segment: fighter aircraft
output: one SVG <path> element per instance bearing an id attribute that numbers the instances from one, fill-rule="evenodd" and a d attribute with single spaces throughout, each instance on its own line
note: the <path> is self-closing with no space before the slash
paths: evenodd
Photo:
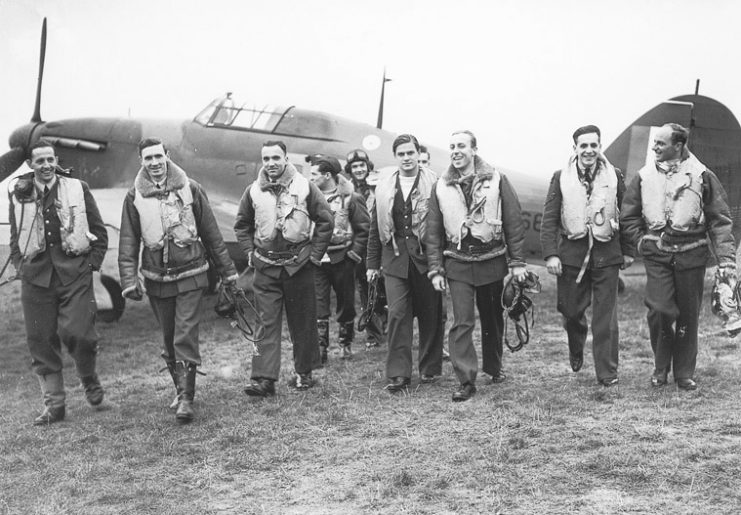
<path id="1" fill-rule="evenodd" d="M 245 264 L 235 240 L 233 225 L 240 197 L 246 186 L 254 180 L 261 165 L 260 149 L 265 140 L 280 139 L 286 142 L 291 162 L 304 172 L 308 171 L 305 156 L 316 153 L 331 154 L 342 161 L 351 149 L 364 148 L 378 169 L 392 165 L 394 161 L 390 148 L 395 134 L 381 129 L 382 106 L 377 127 L 325 113 L 278 105 L 257 107 L 238 102 L 230 92 L 214 100 L 191 120 L 137 120 L 126 118 L 80 118 L 46 122 L 41 119 L 40 109 L 46 34 L 46 21 L 42 29 L 40 65 L 35 108 L 30 123 L 16 129 L 9 138 L 10 150 L 0 157 L 0 182 L 23 165 L 27 148 L 41 137 L 54 142 L 62 166 L 73 170 L 75 176 L 89 183 L 109 230 L 109 250 L 95 291 L 101 319 L 111 321 L 121 316 L 125 306 L 118 283 L 116 246 L 123 198 L 139 168 L 137 145 L 142 138 L 157 137 L 162 139 L 172 158 L 206 189 L 232 257 L 239 267 Z M 692 128 L 690 147 L 704 163 L 717 172 L 729 193 L 735 221 L 739 215 L 739 179 L 731 173 L 741 165 L 741 128 L 732 113 L 721 104 L 696 93 L 662 103 L 636 120 L 605 152 L 609 160 L 631 176 L 646 162 L 652 128 L 672 120 Z M 523 218 L 527 229 L 525 251 L 534 263 L 540 256 L 539 232 L 548 180 L 501 168 L 514 185 L 523 207 Z M 433 167 L 439 174 L 449 161 L 447 151 L 429 146 Z"/>

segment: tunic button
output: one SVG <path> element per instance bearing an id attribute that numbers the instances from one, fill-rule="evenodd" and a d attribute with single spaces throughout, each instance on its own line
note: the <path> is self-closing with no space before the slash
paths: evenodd
<path id="1" fill-rule="evenodd" d="M 51 232 L 47 232 L 47 235 L 51 236 Z"/>
<path id="2" fill-rule="evenodd" d="M 45 220 L 45 223 L 48 224 L 50 223 L 49 220 Z"/>

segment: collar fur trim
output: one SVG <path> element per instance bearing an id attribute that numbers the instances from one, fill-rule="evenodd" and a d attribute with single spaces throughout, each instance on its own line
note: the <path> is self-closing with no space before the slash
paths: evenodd
<path id="1" fill-rule="evenodd" d="M 494 172 L 495 169 L 485 161 L 477 155 L 474 158 L 474 172 L 477 181 L 489 180 L 493 178 Z M 460 172 L 451 164 L 441 177 L 445 181 L 446 185 L 451 185 L 458 182 L 460 180 L 461 176 Z"/>
<path id="2" fill-rule="evenodd" d="M 273 189 L 277 186 L 287 190 L 293 179 L 298 172 L 294 165 L 290 163 L 287 163 L 283 174 L 273 183 L 268 177 L 264 167 L 259 170 L 257 182 L 260 189 L 264 191 L 269 189 Z"/>
<path id="3" fill-rule="evenodd" d="M 188 184 L 188 178 L 185 172 L 175 163 L 168 159 L 167 164 L 168 169 L 164 192 L 177 191 Z M 157 189 L 154 182 L 147 171 L 142 166 L 137 174 L 134 185 L 137 191 L 144 197 L 152 197 L 163 193 L 163 190 Z"/>

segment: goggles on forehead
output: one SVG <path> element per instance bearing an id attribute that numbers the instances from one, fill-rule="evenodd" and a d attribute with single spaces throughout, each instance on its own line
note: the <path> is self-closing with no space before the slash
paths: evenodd
<path id="1" fill-rule="evenodd" d="M 369 157 L 365 151 L 358 149 L 350 152 L 347 155 L 346 162 L 350 163 L 354 161 L 361 160 L 368 161 Z"/>

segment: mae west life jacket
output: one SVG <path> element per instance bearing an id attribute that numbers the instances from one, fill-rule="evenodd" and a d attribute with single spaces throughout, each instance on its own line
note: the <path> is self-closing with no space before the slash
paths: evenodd
<path id="1" fill-rule="evenodd" d="M 287 183 L 281 188 L 277 198 L 272 188 L 263 188 L 262 176 L 264 172 L 260 172 L 258 180 L 254 182 L 250 188 L 250 194 L 255 210 L 255 244 L 259 247 L 265 247 L 280 233 L 285 240 L 291 243 L 301 243 L 309 240 L 311 233 L 311 222 L 308 211 L 307 201 L 310 189 L 308 179 L 297 172 L 294 166 L 288 163 L 285 173 L 290 175 L 282 179 Z"/>
<path id="2" fill-rule="evenodd" d="M 139 190 L 135 189 L 134 204 L 140 216 L 141 231 L 143 243 L 149 250 L 156 251 L 165 247 L 165 242 L 170 240 L 181 248 L 192 244 L 198 240 L 198 233 L 193 210 L 193 198 L 189 183 L 187 183 L 178 189 L 169 191 L 164 195 L 144 197 Z"/>
<path id="3" fill-rule="evenodd" d="M 90 243 L 97 238 L 90 232 L 86 212 L 86 206 L 82 184 L 79 180 L 57 176 L 57 198 L 55 202 L 56 212 L 60 222 L 60 235 L 62 242 L 62 249 L 66 254 L 75 256 L 85 254 L 90 251 Z M 31 259 L 46 249 L 46 243 L 44 233 L 44 221 L 42 200 L 34 185 L 31 195 L 28 199 L 20 199 L 15 193 L 11 197 L 16 221 L 20 226 L 18 230 L 18 241 L 20 250 L 24 258 Z M 12 192 L 17 180 L 9 184 Z"/>
<path id="4" fill-rule="evenodd" d="M 493 241 L 502 241 L 502 210 L 500 194 L 500 176 L 498 171 L 491 169 L 491 174 L 484 178 L 475 177 L 471 192 L 472 200 L 471 206 L 467 206 L 465 196 L 459 184 L 446 180 L 445 176 L 436 183 L 435 190 L 442 215 L 447 239 L 460 249 L 461 242 L 469 234 L 484 243 L 489 243 Z"/>
<path id="5" fill-rule="evenodd" d="M 560 186 L 562 195 L 561 216 L 561 226 L 563 234 L 570 240 L 576 240 L 584 237 L 591 233 L 595 240 L 608 243 L 619 230 L 619 212 L 617 204 L 617 193 L 618 179 L 614 168 L 607 160 L 600 159 L 593 178 L 591 195 L 587 193 L 586 185 L 580 180 L 577 168 L 577 157 L 572 157 L 566 167 L 560 173 Z"/>
<path id="6" fill-rule="evenodd" d="M 704 214 L 702 200 L 702 175 L 706 168 L 691 152 L 688 158 L 679 163 L 677 171 L 673 173 L 665 173 L 659 170 L 654 162 L 646 165 L 638 172 L 641 178 L 642 214 L 649 230 L 662 230 L 668 223 L 674 231 L 682 232 L 691 230 L 704 222 Z"/>

